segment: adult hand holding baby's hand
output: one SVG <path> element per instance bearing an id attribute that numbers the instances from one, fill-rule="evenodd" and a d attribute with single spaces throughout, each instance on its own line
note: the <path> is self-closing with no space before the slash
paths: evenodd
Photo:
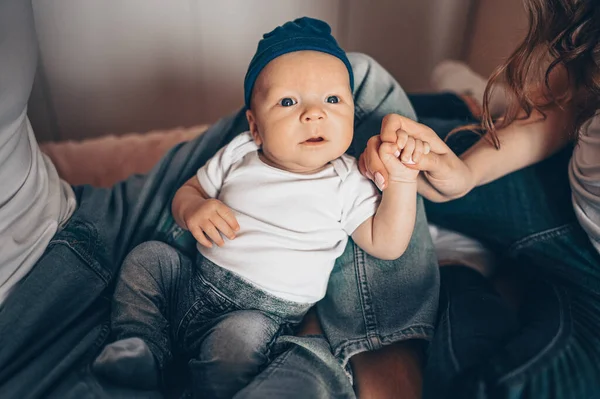
<path id="1" fill-rule="evenodd" d="M 239 231 L 239 225 L 232 210 L 219 200 L 215 199 L 201 199 L 198 203 L 188 207 L 188 209 L 183 216 L 184 221 L 188 229 L 199 243 L 205 247 L 212 248 L 212 241 L 220 247 L 224 246 L 224 241 L 221 235 L 222 234 L 232 241 L 235 237 L 235 232 Z"/>
<path id="2" fill-rule="evenodd" d="M 382 190 L 387 187 L 392 183 L 416 183 L 419 169 L 409 167 L 420 159 L 421 155 L 429 153 L 429 144 L 420 140 L 404 135 L 394 142 L 381 142 L 379 147 L 378 154 L 387 172 L 387 179 L 382 181 L 379 174 L 375 176 L 375 184 Z"/>
<path id="3" fill-rule="evenodd" d="M 359 159 L 359 168 L 362 174 L 374 181 L 381 189 L 387 187 L 390 177 L 384 161 L 381 157 L 381 148 L 389 145 L 406 146 L 400 155 L 400 159 L 406 168 L 423 172 L 423 179 L 419 179 L 418 192 L 431 201 L 441 202 L 461 197 L 471 190 L 474 186 L 472 174 L 467 165 L 459 158 L 455 154 L 437 134 L 428 127 L 403 116 L 391 114 L 385 117 L 383 121 L 380 135 L 371 137 L 367 143 L 367 147 Z M 430 152 L 426 152 L 430 147 Z M 412 154 L 412 163 L 410 158 Z"/>

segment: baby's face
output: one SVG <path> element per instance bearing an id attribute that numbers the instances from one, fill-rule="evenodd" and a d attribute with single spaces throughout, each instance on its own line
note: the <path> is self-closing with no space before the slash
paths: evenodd
<path id="1" fill-rule="evenodd" d="M 274 166 L 297 173 L 312 173 L 322 168 L 330 161 L 341 156 L 349 147 L 353 138 L 354 104 L 349 82 L 349 74 L 343 62 L 334 56 L 317 51 L 302 51 L 285 54 L 271 61 L 260 73 L 253 89 L 251 108 L 247 113 L 251 133 L 258 145 L 262 147 L 263 160 Z"/>

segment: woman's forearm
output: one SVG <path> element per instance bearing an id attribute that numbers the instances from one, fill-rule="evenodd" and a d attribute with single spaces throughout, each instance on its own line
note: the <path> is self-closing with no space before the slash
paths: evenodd
<path id="1" fill-rule="evenodd" d="M 473 187 L 486 184 L 510 173 L 541 161 L 549 157 L 563 148 L 571 139 L 569 132 L 570 111 L 555 108 L 546 112 L 546 118 L 535 111 L 527 120 L 517 121 L 506 127 L 496 132 L 500 143 L 500 150 L 496 149 L 485 137 L 474 145 L 460 157 L 471 171 Z"/>

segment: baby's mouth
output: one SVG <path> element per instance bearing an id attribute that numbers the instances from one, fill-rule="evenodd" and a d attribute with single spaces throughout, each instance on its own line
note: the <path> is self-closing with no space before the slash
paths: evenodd
<path id="1" fill-rule="evenodd" d="M 315 143 L 324 141 L 325 140 L 321 137 L 315 137 L 311 138 L 305 141 L 311 143 Z"/>

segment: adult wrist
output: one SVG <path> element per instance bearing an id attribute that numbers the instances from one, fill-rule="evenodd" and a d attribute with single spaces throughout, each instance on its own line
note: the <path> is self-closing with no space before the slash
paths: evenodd
<path id="1" fill-rule="evenodd" d="M 468 164 L 464 163 L 465 167 L 465 177 L 464 175 L 465 182 L 463 190 L 459 193 L 451 197 L 452 200 L 464 197 L 474 188 L 477 186 L 477 178 Z"/>

